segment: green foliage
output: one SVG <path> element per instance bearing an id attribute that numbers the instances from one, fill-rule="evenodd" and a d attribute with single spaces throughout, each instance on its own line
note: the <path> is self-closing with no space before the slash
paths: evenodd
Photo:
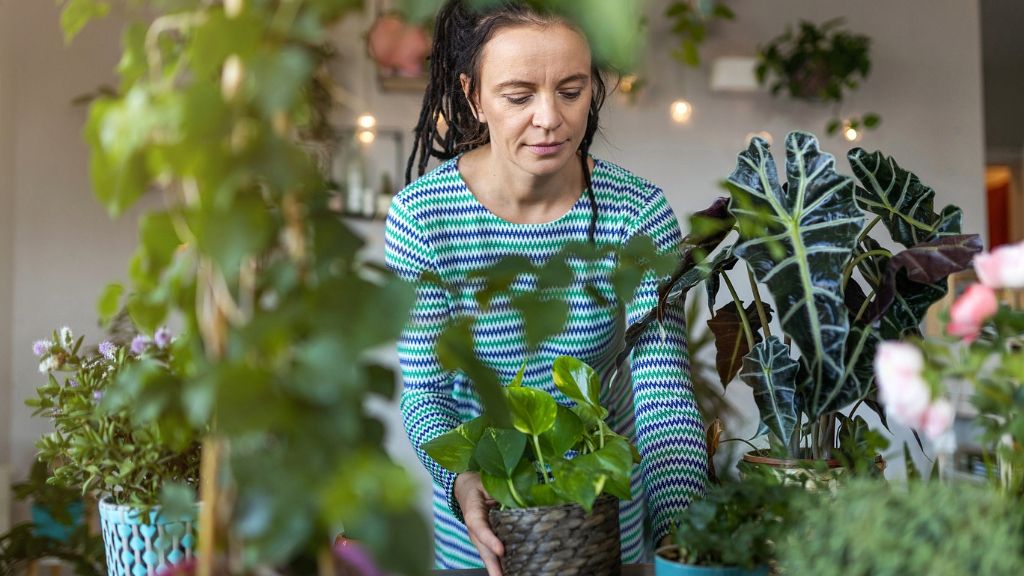
<path id="1" fill-rule="evenodd" d="M 1024 509 L 993 491 L 971 484 L 951 485 L 915 482 L 905 486 L 890 486 L 884 483 L 866 482 L 842 487 L 833 500 L 807 506 L 798 525 L 780 548 L 781 566 L 785 573 L 854 576 L 892 576 L 910 574 L 950 575 L 981 574 L 996 576 L 1019 574 L 1024 561 Z"/>
<path id="2" fill-rule="evenodd" d="M 107 573 L 104 563 L 104 546 L 101 536 L 91 535 L 87 526 L 81 525 L 72 533 L 66 543 L 35 534 L 36 526 L 30 523 L 21 523 L 0 536 L 0 574 L 11 575 L 18 574 L 31 562 L 48 558 L 60 559 L 71 567 L 75 576 L 101 576 Z"/>
<path id="3" fill-rule="evenodd" d="M 881 123 L 879 114 L 868 113 L 856 118 L 841 119 L 838 106 L 849 92 L 857 89 L 871 71 L 870 38 L 841 29 L 844 19 L 838 18 L 817 25 L 807 21 L 800 22 L 796 33 L 790 28 L 759 49 L 759 59 L 755 72 L 760 85 L 769 85 L 772 94 L 788 93 L 792 98 L 814 102 L 836 103 L 834 117 L 828 122 L 826 130 L 830 136 L 842 129 L 873 129 Z"/>
<path id="4" fill-rule="evenodd" d="M 777 484 L 766 478 L 754 476 L 740 481 L 711 487 L 703 499 L 695 501 L 676 517 L 671 533 L 672 548 L 659 550 L 660 554 L 685 564 L 701 566 L 732 566 L 753 569 L 776 560 L 776 544 L 781 541 L 796 521 L 799 499 L 810 497 L 802 487 Z"/>
<path id="5" fill-rule="evenodd" d="M 48 465 L 43 461 L 37 459 L 33 463 L 29 476 L 24 482 L 14 484 L 10 487 L 16 499 L 24 501 L 31 499 L 32 503 L 42 507 L 60 524 L 69 525 L 74 521 L 68 509 L 74 504 L 82 501 L 81 494 L 78 490 L 52 484 L 48 481 L 52 474 Z"/>
<path id="6" fill-rule="evenodd" d="M 598 404 L 599 378 L 593 369 L 576 359 L 563 355 L 555 360 L 552 372 L 557 387 L 574 401 L 572 408 L 558 405 L 552 396 L 541 390 L 512 385 L 502 390 L 512 415 L 512 427 L 493 426 L 487 414 L 464 424 L 423 444 L 421 449 L 451 472 L 479 471 L 484 487 L 506 509 L 574 503 L 589 511 L 597 497 L 605 491 L 621 499 L 630 499 L 630 476 L 634 462 L 639 462 L 639 456 L 628 440 L 612 431 L 604 421 L 607 411 Z"/>
<path id="7" fill-rule="evenodd" d="M 117 504 L 131 504 L 144 509 L 160 503 L 161 492 L 166 484 L 176 483 L 194 488 L 198 485 L 199 441 L 202 431 L 185 423 L 182 418 L 157 422 L 152 419 L 162 400 L 157 393 L 170 394 L 182 386 L 183 371 L 175 356 L 180 348 L 187 345 L 187 339 L 143 345 L 141 339 L 135 351 L 105 341 L 99 349 L 82 349 L 83 337 L 75 340 L 66 327 L 41 343 L 46 349 L 40 357 L 40 371 L 47 375 L 47 383 L 37 389 L 37 396 L 25 402 L 34 409 L 34 415 L 49 416 L 55 430 L 37 442 L 40 461 L 54 463 L 53 477 L 48 481 L 57 486 L 86 494 L 96 492 L 107 495 Z"/>
<path id="8" fill-rule="evenodd" d="M 708 27 L 718 20 L 735 20 L 735 14 L 725 3 L 717 0 L 677 0 L 669 3 L 664 14 L 672 23 L 671 32 L 679 38 L 679 44 L 672 53 L 673 58 L 692 67 L 698 67 L 700 63 L 699 47 L 706 38 Z"/>

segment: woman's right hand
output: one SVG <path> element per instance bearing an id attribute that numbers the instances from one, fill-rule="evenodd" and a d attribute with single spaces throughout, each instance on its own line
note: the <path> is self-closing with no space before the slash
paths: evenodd
<path id="1" fill-rule="evenodd" d="M 466 526 L 471 540 L 477 549 L 483 561 L 489 576 L 502 576 L 501 566 L 499 558 L 503 555 L 504 551 L 503 545 L 493 532 L 490 526 L 488 516 L 488 510 L 497 504 L 485 490 L 478 472 L 464 472 L 457 476 L 454 486 L 454 495 L 461 508 Z"/>

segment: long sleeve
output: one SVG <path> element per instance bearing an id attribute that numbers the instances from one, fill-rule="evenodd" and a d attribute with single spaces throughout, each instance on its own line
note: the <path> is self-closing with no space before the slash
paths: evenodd
<path id="1" fill-rule="evenodd" d="M 414 217 L 408 211 L 400 197 L 396 197 L 391 206 L 385 226 L 385 260 L 389 269 L 404 280 L 417 283 L 415 302 L 410 312 L 410 318 L 398 341 L 398 352 L 403 383 L 400 404 L 404 427 L 418 457 L 432 477 L 434 482 L 448 497 L 448 503 L 456 517 L 461 519 L 461 513 L 454 498 L 453 491 L 456 475 L 442 467 L 419 447 L 424 443 L 460 425 L 453 389 L 454 374 L 443 369 L 436 358 L 436 344 L 449 316 L 448 296 L 444 290 L 434 284 L 419 282 L 421 274 L 435 270 L 433 252 Z"/>
<path id="2" fill-rule="evenodd" d="M 702 419 L 695 400 L 690 373 L 685 321 L 682 306 L 667 310 L 661 325 L 653 324 L 642 334 L 631 355 L 637 439 L 637 445 L 642 457 L 641 468 L 656 543 L 667 533 L 675 516 L 695 499 L 704 495 L 707 476 L 707 455 Z M 660 252 L 677 250 L 681 235 L 675 215 L 660 190 L 651 186 L 651 192 L 638 209 L 627 232 L 627 239 L 639 235 L 651 236 Z M 627 306 L 627 318 L 630 325 L 657 304 L 657 287 L 663 279 L 649 272 L 638 288 L 634 298 Z"/>

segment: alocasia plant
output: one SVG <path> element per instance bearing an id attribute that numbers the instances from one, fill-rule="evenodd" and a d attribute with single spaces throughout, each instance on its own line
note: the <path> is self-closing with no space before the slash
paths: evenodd
<path id="1" fill-rule="evenodd" d="M 522 386 L 522 370 L 503 391 L 511 416 L 511 426 L 500 426 L 486 413 L 423 444 L 422 449 L 446 469 L 456 473 L 479 471 L 484 486 L 492 497 L 508 509 L 576 503 L 589 512 L 598 496 L 604 492 L 626 501 L 631 497 L 630 478 L 633 463 L 639 463 L 640 456 L 629 440 L 613 431 L 604 421 L 609 412 L 599 404 L 600 377 L 590 366 L 572 357 L 560 356 L 553 363 L 552 375 L 556 388 L 573 401 L 572 407 L 560 405 L 548 392 Z"/>
<path id="2" fill-rule="evenodd" d="M 793 131 L 786 139 L 785 181 L 781 180 L 767 142 L 754 137 L 725 184 L 732 198 L 720 198 L 710 208 L 695 215 L 682 246 L 680 266 L 670 282 L 661 288 L 659 306 L 627 332 L 627 352 L 635 336 L 667 306 L 676 304 L 696 283 L 705 282 L 713 315 L 709 323 L 716 336 L 719 373 L 725 385 L 737 376 L 753 388 L 764 434 L 791 457 L 803 456 L 806 447 L 816 459 L 834 455 L 839 447 L 836 422 L 860 425 L 857 418 L 840 418 L 839 410 L 863 402 L 878 410 L 872 360 L 879 340 L 916 335 L 929 307 L 945 295 L 948 275 L 965 269 L 982 246 L 978 235 L 961 235 L 962 210 L 952 206 L 933 212 L 934 191 L 883 153 L 852 149 L 847 156 L 857 179 L 836 172 L 834 157 L 820 150 L 817 139 L 811 134 Z M 736 265 L 743 267 L 754 297 L 753 304 L 744 305 L 727 272 Z M 893 240 L 906 248 L 895 254 L 868 234 L 881 222 Z M 733 300 L 715 311 L 714 302 L 723 281 Z M 760 287 L 768 287 L 775 310 L 761 296 Z M 720 246 L 734 232 L 736 243 Z"/>

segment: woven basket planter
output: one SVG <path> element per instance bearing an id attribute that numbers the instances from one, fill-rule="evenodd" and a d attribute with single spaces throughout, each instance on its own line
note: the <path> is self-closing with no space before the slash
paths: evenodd
<path id="1" fill-rule="evenodd" d="M 621 569 L 620 530 L 619 521 L 619 501 L 614 496 L 602 495 L 594 504 L 592 514 L 588 515 L 580 506 L 572 504 L 524 509 L 490 510 L 491 527 L 504 546 L 502 568 L 504 576 L 619 576 Z"/>
<path id="2" fill-rule="evenodd" d="M 197 524 L 198 509 L 192 515 L 182 518 L 163 518 L 158 507 L 149 512 L 149 522 L 145 524 L 139 510 L 129 505 L 115 505 L 104 499 L 99 504 L 101 526 L 109 576 L 155 576 L 160 568 L 177 564 L 192 558 L 196 539 L 195 529 Z"/>

